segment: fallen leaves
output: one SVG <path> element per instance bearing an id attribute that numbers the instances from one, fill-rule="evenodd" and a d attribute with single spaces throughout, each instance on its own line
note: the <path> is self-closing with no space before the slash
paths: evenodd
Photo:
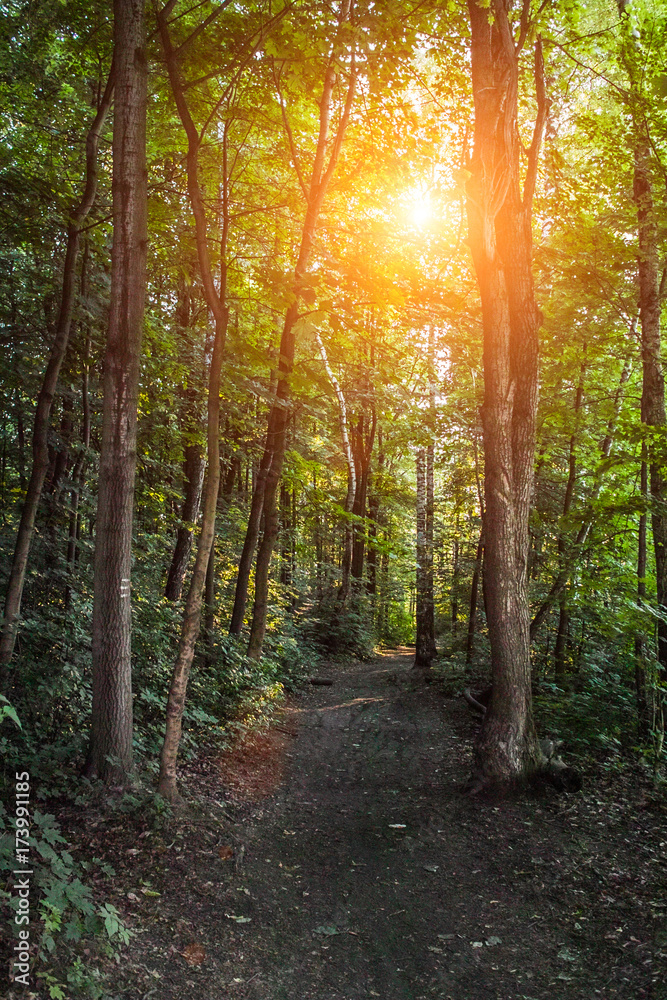
<path id="1" fill-rule="evenodd" d="M 201 944 L 194 942 L 185 947 L 181 955 L 190 966 L 200 966 L 204 961 L 206 957 L 206 952 L 204 948 Z"/>

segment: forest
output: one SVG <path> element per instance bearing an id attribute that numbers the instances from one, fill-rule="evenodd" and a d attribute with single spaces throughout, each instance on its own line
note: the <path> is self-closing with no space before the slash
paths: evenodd
<path id="1" fill-rule="evenodd" d="M 231 997 L 249 1000 L 640 998 L 667 999 L 665 719 L 667 712 L 667 418 L 661 335 L 667 290 L 667 0 L 7 0 L 0 4 L 0 582 L 3 604 L 0 638 L 0 884 L 2 985 L 16 998 Z"/>

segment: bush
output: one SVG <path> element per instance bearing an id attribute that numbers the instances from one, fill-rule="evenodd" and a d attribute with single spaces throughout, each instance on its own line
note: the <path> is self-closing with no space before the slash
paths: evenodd
<path id="1" fill-rule="evenodd" d="M 333 595 L 321 600 L 315 607 L 308 620 L 304 622 L 303 629 L 307 641 L 323 654 L 330 655 L 347 656 L 362 659 L 370 659 L 373 654 L 373 631 L 371 610 L 366 595 L 353 595 L 344 606 Z"/>

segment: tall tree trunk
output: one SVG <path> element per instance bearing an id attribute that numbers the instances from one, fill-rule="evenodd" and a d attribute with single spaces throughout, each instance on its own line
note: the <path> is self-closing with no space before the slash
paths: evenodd
<path id="1" fill-rule="evenodd" d="M 216 290 L 208 246 L 208 229 L 204 196 L 199 184 L 199 152 L 203 138 L 196 128 L 188 106 L 179 64 L 179 49 L 173 49 L 167 19 L 169 4 L 156 15 L 172 92 L 188 144 L 186 163 L 189 199 L 195 222 L 195 236 L 201 277 L 206 301 L 214 320 L 214 332 L 209 373 L 207 407 L 207 472 L 202 509 L 202 519 L 193 571 L 185 603 L 177 656 L 174 664 L 167 703 L 165 734 L 160 758 L 159 793 L 169 800 L 178 800 L 176 767 L 188 681 L 201 625 L 201 612 L 207 572 L 211 559 L 215 536 L 215 525 L 220 479 L 220 397 L 221 373 L 229 314 L 227 302 L 227 248 L 230 216 L 229 209 L 228 122 L 224 126 L 222 148 L 222 230 L 220 236 L 220 289 Z"/>
<path id="2" fill-rule="evenodd" d="M 568 635 L 570 618 L 568 606 L 568 597 L 567 590 L 564 590 L 559 603 L 559 618 L 554 651 L 554 675 L 555 683 L 561 687 L 564 685 L 566 674 L 566 656 Z"/>
<path id="3" fill-rule="evenodd" d="M 535 302 L 532 268 L 531 216 L 538 157 L 547 112 L 541 42 L 535 44 L 535 75 L 538 110 L 523 191 L 520 186 L 521 150 L 517 122 L 519 43 L 516 47 L 505 0 L 491 0 L 490 9 L 468 0 L 471 29 L 472 79 L 475 110 L 475 138 L 467 200 L 469 239 L 482 302 L 485 387 L 483 413 L 485 468 L 485 582 L 494 692 L 475 747 L 476 769 L 482 782 L 515 780 L 540 764 L 541 757 L 534 727 L 532 709 L 527 566 L 529 551 L 529 510 L 533 478 L 536 415 L 538 397 L 537 356 L 540 315 Z"/>
<path id="4" fill-rule="evenodd" d="M 654 203 L 652 142 L 644 109 L 643 83 L 645 63 L 641 42 L 634 32 L 629 15 L 628 5 L 619 0 L 619 10 L 622 26 L 622 57 L 630 82 L 630 90 L 627 96 L 634 161 L 633 195 L 637 216 L 638 246 L 637 262 L 642 355 L 642 375 L 641 420 L 647 427 L 664 427 L 667 421 L 661 340 L 661 309 L 658 217 Z M 664 725 L 664 687 L 667 682 L 667 514 L 667 482 L 661 458 L 649 444 L 648 454 L 651 519 L 655 560 L 657 603 L 660 614 L 657 625 L 659 677 L 658 698 L 658 717 Z"/>
<path id="5" fill-rule="evenodd" d="M 113 96 L 116 60 L 114 59 L 100 104 L 86 137 L 86 166 L 84 191 L 78 204 L 73 208 L 67 231 L 67 239 L 61 289 L 60 306 L 51 351 L 36 404 L 32 441 L 33 463 L 22 510 L 6 593 L 0 643 L 0 691 L 4 684 L 14 648 L 27 566 L 34 530 L 36 516 L 49 464 L 48 436 L 51 412 L 61 367 L 68 346 L 74 305 L 77 264 L 82 226 L 94 203 L 97 188 L 99 139 Z M 20 440 L 23 433 L 21 425 Z"/>
<path id="6" fill-rule="evenodd" d="M 71 602 L 71 580 L 78 558 L 78 545 L 81 521 L 80 508 L 81 494 L 83 487 L 90 443 L 91 426 L 89 388 L 89 378 L 91 343 L 90 331 L 86 325 L 84 351 L 82 362 L 81 385 L 82 419 L 81 428 L 81 448 L 72 476 L 73 487 L 71 497 L 67 553 L 68 570 L 70 575 L 65 589 L 65 606 L 69 609 Z M 89 252 L 86 244 L 82 261 L 81 282 L 81 299 L 84 300 L 87 294 L 87 275 Z"/>
<path id="7" fill-rule="evenodd" d="M 581 525 L 574 541 L 567 552 L 561 552 L 560 567 L 547 595 L 535 614 L 530 625 L 530 637 L 532 642 L 553 605 L 559 599 L 569 580 L 573 567 L 583 550 L 593 523 L 593 517 L 589 516 Z M 632 371 L 629 357 L 624 364 L 614 398 L 613 410 L 607 425 L 606 432 L 600 450 L 601 460 L 608 458 L 611 452 L 618 417 L 622 403 L 624 388 Z M 602 460 L 595 475 L 594 483 L 588 499 L 589 507 L 593 505 L 598 497 L 602 486 L 605 467 Z M 634 321 L 630 330 L 634 332 Z"/>
<path id="8" fill-rule="evenodd" d="M 353 53 L 345 103 L 334 139 L 330 141 L 330 127 L 338 72 L 335 60 L 339 43 L 337 38 L 327 65 L 320 103 L 320 124 L 318 140 L 309 185 L 302 184 L 306 207 L 299 252 L 294 274 L 293 291 L 294 300 L 287 310 L 281 338 L 276 395 L 268 419 L 265 453 L 262 464 L 264 470 L 262 513 L 264 524 L 264 533 L 258 548 L 255 569 L 255 594 L 247 656 L 260 659 L 264 640 L 268 603 L 270 563 L 279 528 L 279 520 L 276 497 L 282 471 L 291 397 L 290 378 L 294 365 L 296 340 L 295 329 L 319 214 L 332 176 L 336 166 L 349 120 L 356 84 L 356 67 Z M 347 21 L 350 14 L 350 0 L 342 0 L 338 17 L 339 25 Z M 281 97 L 281 109 L 286 123 L 291 147 L 293 143 L 291 130 L 287 124 L 286 113 Z"/>
<path id="9" fill-rule="evenodd" d="M 568 477 L 565 490 L 561 523 L 558 538 L 558 558 L 561 571 L 566 567 L 568 546 L 566 539 L 568 528 L 567 520 L 571 511 L 577 474 L 576 450 L 585 378 L 587 345 L 585 341 L 582 346 L 583 359 L 581 365 L 579 380 L 575 393 L 574 408 L 574 426 L 569 442 L 568 465 Z M 569 621 L 567 583 L 563 588 L 559 600 L 559 619 L 554 651 L 554 672 L 556 685 L 563 686 L 566 672 L 566 652 Z"/>
<path id="10" fill-rule="evenodd" d="M 432 602 L 429 598 L 429 560 L 427 526 L 427 461 L 426 448 L 419 448 L 416 454 L 417 516 L 416 585 L 416 647 L 413 668 L 429 670 L 436 653 L 433 639 L 432 622 Z"/>
<path id="11" fill-rule="evenodd" d="M 640 516 L 638 530 L 637 575 L 637 592 L 638 606 L 642 607 L 646 602 L 647 542 L 648 471 L 646 459 L 646 450 L 643 446 L 643 458 L 641 464 L 641 494 L 644 507 Z M 646 640 L 644 635 L 638 633 L 635 638 L 635 679 L 638 727 L 640 737 L 644 738 L 648 737 L 649 725 L 646 682 Z"/>
<path id="12" fill-rule="evenodd" d="M 203 451 L 201 445 L 197 442 L 185 445 L 183 465 L 184 496 L 181 512 L 181 523 L 178 529 L 176 542 L 165 588 L 165 598 L 176 601 L 180 599 L 185 576 L 190 559 L 195 526 L 199 513 L 205 466 Z"/>
<path id="13" fill-rule="evenodd" d="M 456 639 L 458 628 L 458 599 L 459 577 L 459 561 L 460 543 L 458 537 L 455 537 L 453 544 L 453 549 L 451 597 L 451 622 L 452 640 Z M 459 532 L 459 519 L 457 514 L 456 525 L 456 531 Z"/>
<path id="14" fill-rule="evenodd" d="M 476 556 L 471 585 L 466 646 L 466 665 L 469 666 L 472 662 L 476 629 L 479 582 L 482 565 L 484 545 L 484 531 L 482 526 L 476 552 Z"/>
<path id="15" fill-rule="evenodd" d="M 371 405 L 371 419 L 367 422 L 363 412 L 359 417 L 356 430 L 352 435 L 351 441 L 356 471 L 356 490 L 352 510 L 356 518 L 365 519 L 369 477 L 371 461 L 377 423 L 375 406 Z M 365 542 L 366 527 L 356 520 L 354 526 L 351 568 L 352 580 L 359 581 L 363 578 L 364 560 L 366 547 Z"/>
<path id="16" fill-rule="evenodd" d="M 180 600 L 185 577 L 190 560 L 195 527 L 199 514 L 205 467 L 203 448 L 198 439 L 202 430 L 199 409 L 199 393 L 196 386 L 188 386 L 182 393 L 181 417 L 180 424 L 185 441 L 183 461 L 183 497 L 180 520 L 174 549 L 165 587 L 165 597 L 172 601 Z M 181 336 L 189 347 L 187 335 L 192 323 L 192 296 L 186 282 L 182 279 L 175 316 L 175 322 Z"/>
<path id="17" fill-rule="evenodd" d="M 131 596 L 130 584 L 138 390 L 146 281 L 147 221 L 146 130 L 147 85 L 144 9 L 143 0 L 114 0 L 114 57 L 116 84 L 113 144 L 113 237 L 109 325 L 104 365 L 104 396 L 96 526 L 92 650 L 92 724 L 87 770 L 108 782 L 121 782 L 132 769 Z"/>

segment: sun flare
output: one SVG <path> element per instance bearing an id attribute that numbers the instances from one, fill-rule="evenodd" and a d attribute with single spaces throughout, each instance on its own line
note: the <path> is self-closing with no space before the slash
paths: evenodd
<path id="1" fill-rule="evenodd" d="M 410 220 L 413 226 L 421 230 L 430 224 L 433 214 L 429 193 L 425 192 L 419 192 L 414 195 L 409 213 Z"/>

